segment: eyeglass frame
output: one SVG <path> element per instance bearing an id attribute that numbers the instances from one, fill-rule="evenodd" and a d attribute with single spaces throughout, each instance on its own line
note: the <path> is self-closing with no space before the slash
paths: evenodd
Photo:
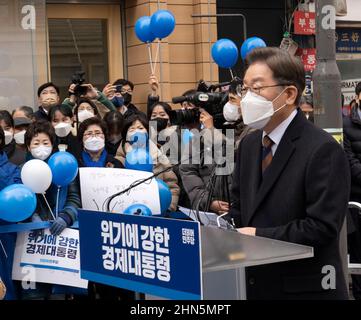
<path id="1" fill-rule="evenodd" d="M 87 138 L 94 137 L 98 137 L 102 136 L 106 137 L 105 136 L 103 132 L 91 132 L 85 133 L 84 131 L 83 137 Z"/>
<path id="2" fill-rule="evenodd" d="M 251 92 L 255 93 L 259 95 L 260 95 L 260 92 L 262 89 L 276 87 L 281 86 L 285 86 L 292 85 L 289 83 L 278 83 L 280 84 L 269 85 L 258 87 L 257 88 L 247 87 L 247 91 L 244 94 L 240 93 L 242 89 L 243 88 L 244 90 L 244 85 L 239 84 L 236 88 L 237 95 L 242 98 L 246 95 L 249 90 L 251 90 Z M 239 89 L 240 87 L 241 89 Z"/>

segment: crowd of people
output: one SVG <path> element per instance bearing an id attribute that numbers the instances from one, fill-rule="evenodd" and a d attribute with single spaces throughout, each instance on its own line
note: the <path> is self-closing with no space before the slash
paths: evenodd
<path id="1" fill-rule="evenodd" d="M 275 217 L 273 222 L 266 217 L 258 224 L 275 228 L 242 228 L 242 233 L 259 235 L 294 242 L 313 245 L 312 238 L 304 235 L 316 228 L 318 233 L 336 232 L 336 219 L 325 221 L 315 212 L 312 218 L 315 223 L 283 231 L 277 235 L 277 219 L 284 224 L 290 219 L 295 219 L 315 211 L 317 199 L 311 198 L 311 189 L 317 194 L 327 187 L 319 184 L 313 179 L 326 178 L 319 173 L 312 178 L 309 171 L 319 169 L 305 158 L 322 143 L 331 147 L 311 155 L 318 164 L 325 162 L 320 157 L 334 151 L 339 158 L 338 149 L 312 125 L 313 119 L 312 98 L 301 96 L 304 86 L 304 75 L 292 59 L 285 55 L 276 64 L 269 56 L 278 56 L 279 52 L 264 47 L 265 52 L 256 50 L 249 59 L 249 65 L 265 64 L 274 74 L 266 79 L 268 70 L 257 71 L 249 67 L 244 80 L 234 78 L 227 89 L 228 100 L 222 109 L 227 129 L 232 131 L 231 142 L 224 128 L 215 128 L 214 117 L 210 112 L 186 99 L 181 104 L 181 110 L 199 110 L 193 122 L 182 125 L 172 123 L 172 107 L 158 97 L 158 80 L 153 74 L 149 80 L 150 92 L 148 97 L 147 108 L 144 112 L 132 103 L 134 84 L 124 78 L 107 85 L 101 91 L 89 84 L 82 84 L 81 94 L 75 84 L 69 85 L 69 96 L 61 102 L 58 86 L 50 82 L 40 86 L 37 93 L 39 104 L 37 112 L 28 106 L 20 106 L 10 113 L 5 110 L 0 110 L 0 190 L 14 183 L 21 183 L 21 167 L 31 159 L 48 160 L 54 152 L 67 151 L 77 159 L 79 167 L 124 168 L 127 154 L 132 151 L 135 135 L 141 133 L 154 138 L 149 141 L 154 174 L 168 185 L 173 197 L 168 211 L 177 211 L 179 206 L 221 214 L 231 212 L 234 219 L 229 221 L 239 227 L 246 227 L 253 223 L 244 221 L 245 212 L 258 209 L 253 203 L 245 204 L 254 199 L 259 185 L 263 193 L 262 181 L 252 184 L 258 175 L 252 175 L 253 165 L 262 163 L 262 173 L 273 160 L 273 170 L 282 170 L 284 163 L 277 169 L 277 161 L 290 158 L 292 153 L 288 152 L 282 144 L 281 138 L 273 134 L 272 149 L 264 149 L 261 160 L 257 158 L 261 150 L 259 145 L 258 153 L 252 153 L 252 146 L 262 140 L 262 130 L 268 134 L 267 126 L 287 123 L 284 129 L 292 122 L 299 122 L 311 132 L 305 139 L 310 139 L 309 148 L 305 147 L 298 156 L 300 162 L 298 170 L 288 172 L 285 182 L 291 178 L 300 183 L 299 189 L 295 184 L 294 192 L 284 187 L 279 190 L 280 194 L 289 192 L 284 199 L 279 198 L 270 204 L 279 207 L 278 213 L 292 209 L 295 217 L 288 212 L 282 217 Z M 361 110 L 359 102 L 361 98 L 361 83 L 356 90 L 357 97 L 351 116 L 345 120 L 345 149 L 351 167 L 352 183 L 351 199 L 361 201 L 360 181 L 361 177 Z M 51 234 L 58 235 L 77 220 L 77 209 L 82 207 L 79 176 L 69 186 L 60 188 L 58 214 L 50 229 Z M 26 295 L 11 281 L 11 256 L 5 259 L 0 252 L 0 278 L 7 287 L 5 299 L 34 298 L 32 294 Z M 49 207 L 55 208 L 57 200 L 57 186 L 51 185 L 45 194 L 47 202 L 38 195 L 37 208 L 31 218 L 33 222 L 53 219 Z M 232 153 L 236 155 L 229 167 L 233 169 L 221 175 L 216 174 L 219 164 L 214 158 L 218 151 L 216 141 L 221 141 L 221 150 L 226 143 L 232 144 Z M 129 292 L 98 285 L 93 289 L 105 297 L 129 297 Z M 279 107 L 270 116 L 252 120 L 256 115 L 247 104 L 257 106 L 263 112 L 267 106 Z M 0 234 L 0 239 L 8 252 L 13 251 L 16 237 L 12 234 Z M 182 94 L 189 97 L 197 92 L 194 88 Z M 252 80 L 252 72 L 261 72 L 262 76 Z M 300 132 L 295 128 L 291 139 L 295 140 Z M 322 245 L 332 239 L 323 234 Z M 212 161 L 206 161 L 206 152 L 214 156 Z M 360 247 L 351 246 L 358 256 Z M 326 189 L 325 196 L 333 194 L 333 190 Z M 50 293 L 39 295 L 35 298 L 48 297 Z M 289 70 L 279 67 L 288 63 Z M 319 206 L 320 210 L 329 210 L 329 207 Z M 268 177 L 265 170 L 264 180 L 276 178 Z M 342 159 L 338 158 L 338 164 L 343 167 Z M 314 209 L 310 204 L 311 200 L 316 202 Z M 306 190 L 305 183 L 313 185 Z M 358 232 L 355 242 L 361 240 Z M 324 163 L 324 168 L 334 164 Z M 270 150 L 274 159 L 269 159 Z M 188 154 L 185 162 L 184 151 Z M 194 137 L 200 138 L 197 144 Z M 281 106 L 277 100 L 283 100 Z M 289 148 L 293 142 L 287 142 Z M 280 148 L 277 156 L 276 148 Z"/>

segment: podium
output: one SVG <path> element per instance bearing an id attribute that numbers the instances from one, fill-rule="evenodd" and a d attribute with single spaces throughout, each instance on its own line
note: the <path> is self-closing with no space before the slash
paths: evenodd
<path id="1" fill-rule="evenodd" d="M 244 300 L 247 298 L 246 287 L 245 268 L 247 267 L 288 261 L 313 257 L 313 248 L 306 246 L 261 237 L 244 235 L 237 232 L 210 227 L 201 227 L 202 266 L 203 280 L 203 300 Z"/>
<path id="2" fill-rule="evenodd" d="M 294 260 L 314 257 L 312 247 L 255 236 L 247 236 L 231 230 L 226 230 L 214 227 L 209 227 L 201 226 L 201 237 L 203 297 L 204 300 L 247 300 L 245 269 L 247 267 Z M 145 295 L 147 300 L 165 299 L 150 295 Z"/>

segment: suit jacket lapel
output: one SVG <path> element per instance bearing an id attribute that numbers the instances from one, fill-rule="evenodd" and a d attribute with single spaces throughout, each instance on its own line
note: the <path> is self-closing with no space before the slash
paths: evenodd
<path id="1" fill-rule="evenodd" d="M 255 197 L 254 201 L 252 201 L 253 205 L 249 219 L 247 222 L 247 226 L 259 206 L 262 202 L 273 186 L 284 169 L 296 148 L 294 141 L 296 139 L 300 136 L 304 122 L 306 119 L 299 109 L 298 113 L 289 126 L 283 136 L 271 163 L 265 172 L 263 176 L 262 182 Z M 259 163 L 258 170 L 261 176 L 261 166 Z"/>

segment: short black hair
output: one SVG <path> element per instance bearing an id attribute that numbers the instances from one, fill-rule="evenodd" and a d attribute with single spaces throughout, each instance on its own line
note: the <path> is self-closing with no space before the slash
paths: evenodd
<path id="1" fill-rule="evenodd" d="M 94 115 L 97 116 L 99 113 L 96 104 L 90 99 L 82 97 L 77 100 L 77 104 L 75 108 L 74 109 L 74 114 L 77 117 L 79 106 L 83 103 L 87 103 L 91 106 L 94 111 Z"/>
<path id="2" fill-rule="evenodd" d="M 72 118 L 73 116 L 73 112 L 71 107 L 67 105 L 63 104 L 59 104 L 59 105 L 52 106 L 50 110 L 49 111 L 49 118 L 52 122 L 55 117 L 56 111 L 58 111 L 65 116 L 68 117 Z"/>
<path id="3" fill-rule="evenodd" d="M 53 127 L 49 121 L 43 120 L 39 120 L 35 122 L 31 124 L 30 124 L 26 131 L 25 136 L 25 144 L 28 148 L 30 146 L 32 139 L 36 136 L 41 133 L 48 135 L 53 146 L 54 147 L 56 139 L 56 136 L 55 131 Z"/>
<path id="4" fill-rule="evenodd" d="M 305 86 L 305 74 L 304 67 L 300 59 L 292 55 L 286 51 L 276 47 L 264 47 L 260 48 L 256 48 L 249 53 L 246 58 L 246 68 L 245 73 L 250 65 L 257 63 L 262 63 L 266 64 L 273 74 L 273 78 L 276 82 L 285 86 L 292 85 L 296 87 L 298 92 L 296 97 L 295 104 L 298 105 L 301 96 L 304 90 Z"/>
<path id="5" fill-rule="evenodd" d="M 152 113 L 155 107 L 159 106 L 163 107 L 164 110 L 170 118 L 170 115 L 172 110 L 171 106 L 168 103 L 160 101 L 155 103 L 150 107 L 150 108 L 148 112 L 148 119 L 150 120 Z"/>
<path id="6" fill-rule="evenodd" d="M 361 92 L 361 82 L 358 82 L 356 86 L 355 91 L 355 92 L 358 97 Z"/>
<path id="7" fill-rule="evenodd" d="M 39 98 L 41 93 L 44 89 L 45 89 L 49 87 L 54 87 L 58 95 L 60 94 L 60 89 L 55 84 L 51 82 L 49 82 L 42 84 L 38 89 L 37 94 Z"/>
<path id="8" fill-rule="evenodd" d="M 0 152 L 2 152 L 2 151 L 5 146 L 5 134 L 1 126 L 0 127 Z"/>
<path id="9" fill-rule="evenodd" d="M 122 86 L 129 85 L 132 90 L 134 89 L 134 85 L 131 81 L 124 79 L 118 79 L 112 84 L 115 85 L 120 85 Z"/>
<path id="10" fill-rule="evenodd" d="M 21 106 L 19 107 L 14 110 L 13 109 L 12 116 L 14 115 L 16 111 L 20 111 L 24 112 L 25 116 L 31 120 L 35 119 L 34 118 L 34 112 L 33 108 L 32 108 L 29 106 Z"/>
<path id="11" fill-rule="evenodd" d="M 10 113 L 6 110 L 0 110 L 0 121 L 3 120 L 5 122 L 6 126 L 9 126 L 13 128 L 14 127 L 14 123 L 13 118 L 12 118 Z"/>
<path id="12" fill-rule="evenodd" d="M 237 95 L 237 88 L 239 85 L 243 85 L 243 80 L 237 77 L 235 77 L 231 82 L 229 86 L 228 92 L 233 94 Z"/>
<path id="13" fill-rule="evenodd" d="M 188 96 L 193 95 L 198 92 L 197 91 L 196 89 L 190 89 L 186 91 L 181 95 L 184 96 Z"/>
<path id="14" fill-rule="evenodd" d="M 78 139 L 81 146 L 83 149 L 83 140 L 84 134 L 88 127 L 92 125 L 96 125 L 99 126 L 102 130 L 105 137 L 105 141 L 107 141 L 108 130 L 107 127 L 106 123 L 102 120 L 96 117 L 92 117 L 85 120 L 79 125 L 78 132 Z"/>
<path id="15" fill-rule="evenodd" d="M 124 124 L 124 118 L 122 114 L 118 111 L 111 111 L 106 113 L 103 119 L 107 126 L 108 132 L 109 135 L 115 133 L 122 133 L 123 128 Z"/>
<path id="16" fill-rule="evenodd" d="M 135 121 L 139 120 L 146 129 L 148 133 L 149 131 L 149 124 L 148 120 L 144 114 L 140 113 L 136 113 L 131 115 L 125 119 L 123 128 L 122 133 L 123 140 L 124 138 L 125 140 L 128 130 Z"/>

